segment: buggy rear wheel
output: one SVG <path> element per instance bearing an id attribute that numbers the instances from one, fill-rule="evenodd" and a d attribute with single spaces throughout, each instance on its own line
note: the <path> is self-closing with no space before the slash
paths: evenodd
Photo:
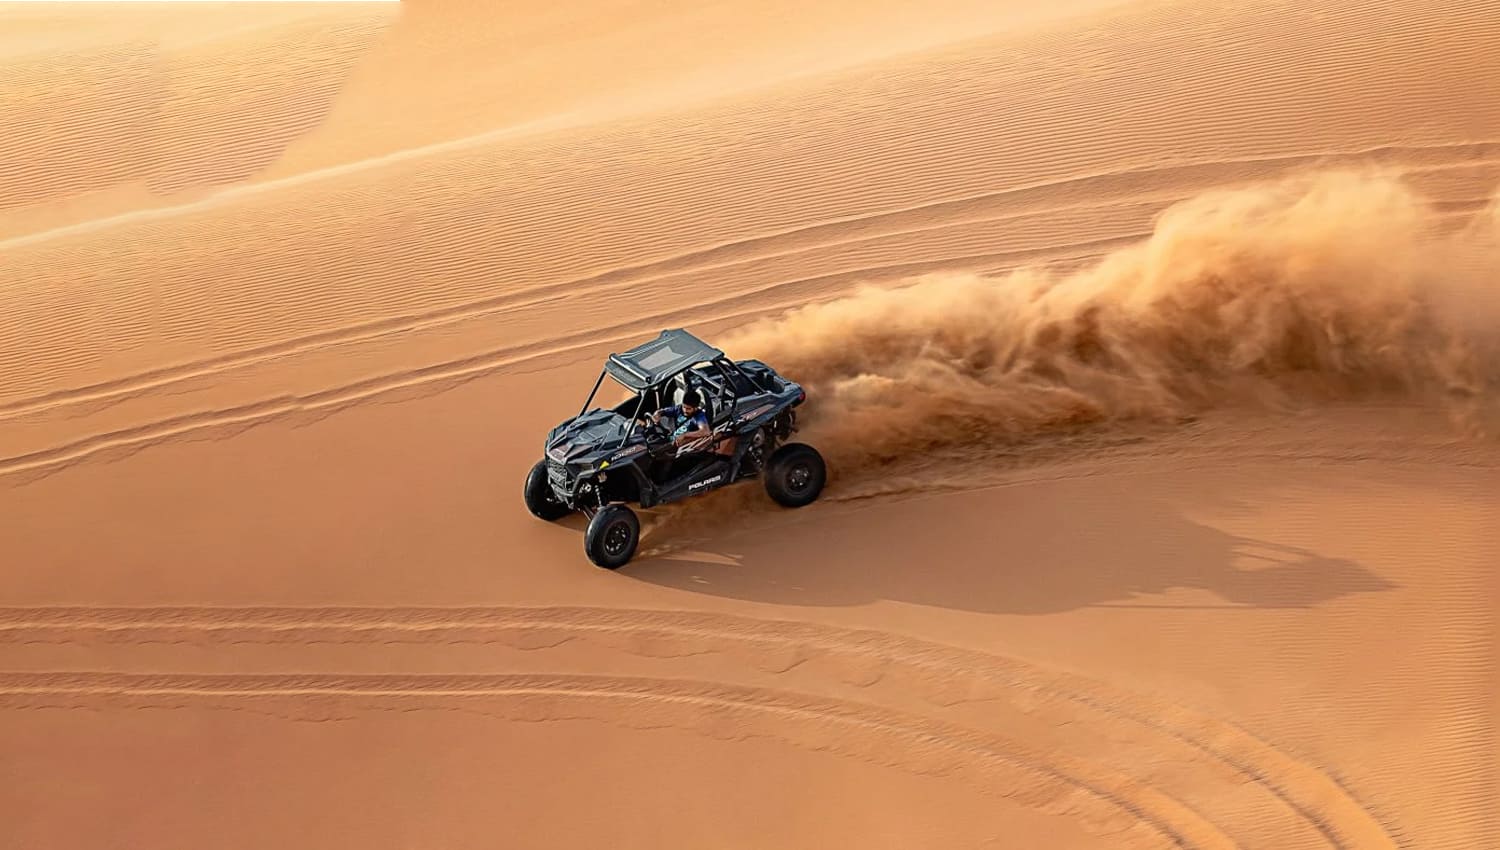
<path id="1" fill-rule="evenodd" d="M 573 511 L 556 497 L 548 478 L 547 462 L 540 459 L 532 468 L 526 479 L 524 495 L 526 506 L 533 515 L 548 522 L 560 519 Z"/>
<path id="2" fill-rule="evenodd" d="M 586 554 L 595 565 L 606 569 L 617 569 L 632 559 L 638 546 L 640 529 L 638 518 L 630 508 L 617 504 L 605 506 L 594 514 L 587 527 L 584 541 Z"/>
<path id="3" fill-rule="evenodd" d="M 802 507 L 816 500 L 826 482 L 826 466 L 819 452 L 811 446 L 800 443 L 787 443 L 775 450 L 767 462 L 764 481 L 767 492 L 778 504 L 787 507 Z"/>

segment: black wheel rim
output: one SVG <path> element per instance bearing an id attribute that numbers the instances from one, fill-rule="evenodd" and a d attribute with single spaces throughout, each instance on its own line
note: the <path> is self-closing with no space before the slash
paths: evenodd
<path id="1" fill-rule="evenodd" d="M 622 554 L 629 545 L 630 537 L 630 532 L 627 524 L 623 522 L 616 522 L 606 532 L 604 540 L 605 553 L 613 557 Z"/>
<path id="2" fill-rule="evenodd" d="M 810 486 L 812 475 L 811 466 L 806 463 L 798 463 L 790 468 L 787 475 L 787 486 L 792 492 L 799 493 L 806 490 Z"/>

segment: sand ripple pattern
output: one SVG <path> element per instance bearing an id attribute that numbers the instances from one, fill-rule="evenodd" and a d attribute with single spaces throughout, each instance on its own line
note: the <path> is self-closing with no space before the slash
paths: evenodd
<path id="1" fill-rule="evenodd" d="M 141 35 L 91 49 L 0 59 L 0 127 L 0 163 L 0 213 L 109 190 L 135 187 L 164 198 L 180 191 L 228 185 L 250 177 L 279 158 L 286 148 L 322 122 L 344 83 L 388 23 L 388 12 L 379 9 L 278 21 L 273 11 L 250 38 L 211 38 L 178 47 Z M 27 23 L 24 17 L 13 24 L 24 37 Z"/>

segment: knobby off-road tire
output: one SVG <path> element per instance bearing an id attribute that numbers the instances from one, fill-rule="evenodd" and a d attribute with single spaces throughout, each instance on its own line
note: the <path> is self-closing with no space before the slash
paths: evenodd
<path id="1" fill-rule="evenodd" d="M 764 477 L 766 490 L 773 500 L 785 507 L 800 507 L 811 503 L 819 496 L 826 482 L 826 466 L 819 452 L 811 446 L 800 443 L 787 443 L 775 450 L 767 462 Z"/>
<path id="2" fill-rule="evenodd" d="M 607 569 L 617 569 L 629 562 L 636 552 L 639 543 L 640 527 L 636 514 L 629 508 L 623 505 L 608 505 L 596 512 L 588 525 L 584 539 L 585 550 L 589 558 L 595 565 Z"/>

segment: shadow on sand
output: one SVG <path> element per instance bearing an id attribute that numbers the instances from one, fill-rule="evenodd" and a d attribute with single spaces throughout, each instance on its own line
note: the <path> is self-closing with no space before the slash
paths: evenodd
<path id="1" fill-rule="evenodd" d="M 832 504 L 750 518 L 749 529 L 728 535 L 707 534 L 697 542 L 671 530 L 664 535 L 673 551 L 652 554 L 649 539 L 639 559 L 621 571 L 633 579 L 695 592 L 764 603 L 817 606 L 847 606 L 885 600 L 982 613 L 1043 614 L 1094 606 L 1308 608 L 1354 594 L 1391 590 L 1396 586 L 1358 563 L 1282 543 L 1234 535 L 1189 519 L 1182 511 L 1186 501 L 1133 494 L 1124 481 L 1095 481 L 1083 485 L 1007 488 L 857 506 Z M 1205 590 L 1217 599 L 1139 599 L 1179 589 Z"/>

